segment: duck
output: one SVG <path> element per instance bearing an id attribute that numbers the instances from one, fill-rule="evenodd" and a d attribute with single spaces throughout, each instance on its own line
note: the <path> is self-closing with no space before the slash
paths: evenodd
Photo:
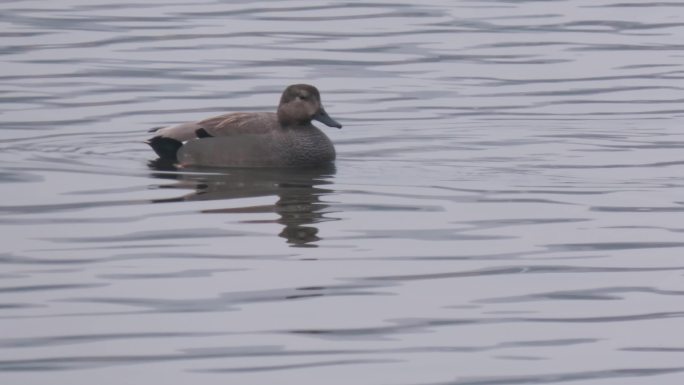
<path id="1" fill-rule="evenodd" d="M 172 162 L 181 166 L 238 167 L 296 167 L 319 166 L 333 163 L 336 157 L 334 145 L 328 137 L 318 128 L 312 124 L 313 119 L 330 127 L 342 128 L 341 124 L 328 115 L 322 104 L 320 93 L 316 87 L 308 84 L 294 84 L 287 86 L 283 92 L 276 112 L 233 112 L 202 120 L 164 127 L 159 127 L 149 130 L 156 135 L 146 141 L 162 161 Z"/>

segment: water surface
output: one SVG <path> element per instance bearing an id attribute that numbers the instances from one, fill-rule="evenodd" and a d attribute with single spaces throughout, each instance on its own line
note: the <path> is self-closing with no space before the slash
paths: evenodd
<path id="1" fill-rule="evenodd" d="M 552 384 L 681 384 L 684 379 L 684 306 L 684 181 L 682 118 L 684 114 L 684 3 L 636 0 L 355 2 L 319 1 L 228 2 L 68 0 L 59 2 L 16 0 L 0 4 L 0 101 L 0 235 L 0 381 L 4 384 L 119 384 L 124 383 L 437 385 Z M 228 111 L 273 111 L 284 86 L 299 82 L 313 83 L 321 90 L 327 111 L 344 125 L 343 130 L 325 129 L 339 152 L 335 167 L 306 171 L 187 169 L 175 171 L 153 165 L 154 155 L 144 143 L 149 127 L 200 119 Z"/>

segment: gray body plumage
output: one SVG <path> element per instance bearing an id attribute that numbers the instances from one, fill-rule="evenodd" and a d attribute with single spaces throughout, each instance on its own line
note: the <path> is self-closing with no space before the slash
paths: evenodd
<path id="1" fill-rule="evenodd" d="M 187 141 L 178 151 L 177 158 L 179 163 L 185 165 L 196 165 L 222 167 L 291 167 L 320 165 L 334 161 L 335 157 L 335 150 L 333 144 L 323 132 L 314 126 L 290 128 L 284 129 L 278 126 L 274 114 L 268 114 L 273 115 L 273 119 L 268 122 L 263 121 L 263 115 L 259 117 L 260 123 L 259 128 L 269 128 L 263 132 L 238 134 L 205 138 Z"/>

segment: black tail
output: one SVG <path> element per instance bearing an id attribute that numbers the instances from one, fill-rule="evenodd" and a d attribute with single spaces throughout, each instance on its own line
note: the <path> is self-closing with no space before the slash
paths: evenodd
<path id="1" fill-rule="evenodd" d="M 182 142 L 178 141 L 174 139 L 160 136 L 156 136 L 145 142 L 150 145 L 157 155 L 162 159 L 172 161 L 177 161 L 177 153 L 178 149 L 182 146 Z"/>

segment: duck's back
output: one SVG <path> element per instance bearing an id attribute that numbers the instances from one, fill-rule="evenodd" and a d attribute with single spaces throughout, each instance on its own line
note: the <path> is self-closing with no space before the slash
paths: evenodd
<path id="1" fill-rule="evenodd" d="M 286 129 L 275 127 L 260 133 L 242 133 L 235 135 L 202 138 L 186 142 L 178 151 L 177 155 L 179 163 L 186 165 L 224 167 L 290 167 L 317 166 L 332 162 L 335 158 L 335 151 L 332 143 L 326 135 L 313 125 Z"/>

